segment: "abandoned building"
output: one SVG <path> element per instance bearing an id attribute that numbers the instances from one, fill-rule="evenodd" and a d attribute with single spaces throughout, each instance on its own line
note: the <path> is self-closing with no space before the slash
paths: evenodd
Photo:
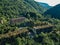
<path id="1" fill-rule="evenodd" d="M 23 17 L 18 17 L 20 18 L 13 18 L 10 20 L 10 24 L 13 24 L 22 22 L 27 18 Z"/>

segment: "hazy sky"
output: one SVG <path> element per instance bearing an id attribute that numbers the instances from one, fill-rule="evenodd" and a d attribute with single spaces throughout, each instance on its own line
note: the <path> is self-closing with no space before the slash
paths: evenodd
<path id="1" fill-rule="evenodd" d="M 35 0 L 35 1 L 47 3 L 52 6 L 59 4 L 60 4 L 60 0 Z"/>

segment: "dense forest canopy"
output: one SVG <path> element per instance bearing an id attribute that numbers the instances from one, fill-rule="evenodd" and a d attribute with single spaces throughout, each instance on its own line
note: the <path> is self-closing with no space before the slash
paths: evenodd
<path id="1" fill-rule="evenodd" d="M 59 41 L 60 43 L 60 32 L 59 34 L 60 30 L 60 20 L 58 19 L 52 18 L 50 15 L 46 14 L 46 16 L 42 15 L 42 12 L 43 14 L 45 7 L 44 9 L 41 5 L 40 7 L 40 3 L 39 5 L 37 1 L 36 3 L 34 0 L 0 0 L 0 45 L 60 45 Z M 60 13 L 58 12 L 57 12 L 58 14 Z"/>

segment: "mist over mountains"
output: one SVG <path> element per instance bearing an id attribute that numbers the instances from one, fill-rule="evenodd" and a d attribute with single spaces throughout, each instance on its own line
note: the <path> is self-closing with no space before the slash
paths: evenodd
<path id="1" fill-rule="evenodd" d="M 39 2 L 38 2 L 41 6 L 47 9 L 51 8 L 53 6 L 48 5 L 47 3 Z"/>

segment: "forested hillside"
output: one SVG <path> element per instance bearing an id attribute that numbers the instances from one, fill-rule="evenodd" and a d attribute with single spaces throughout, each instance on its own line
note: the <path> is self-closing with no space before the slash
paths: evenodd
<path id="1" fill-rule="evenodd" d="M 48 10 L 43 14 L 48 15 L 49 15 L 54 18 L 60 19 L 60 4 L 57 5 Z"/>
<path id="2" fill-rule="evenodd" d="M 60 43 L 60 33 L 58 32 L 60 32 L 59 28 L 60 30 L 60 20 L 58 19 L 52 18 L 48 16 L 43 16 L 42 13 L 44 12 L 44 8 L 38 4 L 38 3 L 33 0 L 0 0 L 0 45 L 60 45 L 59 41 Z"/>

